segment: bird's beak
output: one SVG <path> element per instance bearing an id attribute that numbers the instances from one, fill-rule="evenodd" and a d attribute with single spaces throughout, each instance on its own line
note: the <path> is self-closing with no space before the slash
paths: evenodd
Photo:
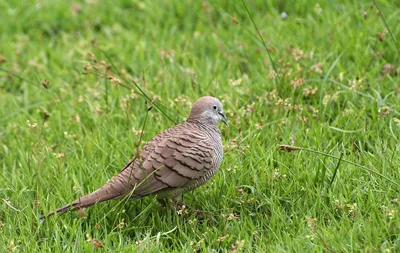
<path id="1" fill-rule="evenodd" d="M 221 111 L 217 113 L 221 116 L 221 120 L 225 125 L 229 126 L 226 116 L 223 111 Z"/>

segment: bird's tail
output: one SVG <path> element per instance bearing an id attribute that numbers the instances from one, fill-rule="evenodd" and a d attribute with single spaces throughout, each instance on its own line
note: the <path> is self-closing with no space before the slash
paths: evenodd
<path id="1" fill-rule="evenodd" d="M 112 183 L 113 179 L 106 184 L 102 187 L 94 192 L 84 196 L 76 200 L 71 203 L 61 207 L 45 215 L 42 216 L 38 219 L 42 220 L 57 213 L 60 214 L 67 212 L 71 210 L 79 210 L 79 209 L 91 206 L 97 203 L 121 197 L 121 189 L 123 189 L 123 185 L 116 185 Z"/>
<path id="2" fill-rule="evenodd" d="M 94 205 L 96 203 L 118 198 L 122 199 L 133 190 L 134 184 L 132 173 L 132 163 L 136 160 L 133 158 L 124 168 L 122 172 L 107 182 L 107 183 L 97 190 L 76 200 L 71 203 L 57 209 L 53 211 L 46 215 L 40 217 L 40 220 L 44 220 L 45 218 L 53 215 L 57 213 L 61 214 L 71 210 L 76 210 Z M 138 196 L 130 196 L 131 197 L 135 198 Z"/>

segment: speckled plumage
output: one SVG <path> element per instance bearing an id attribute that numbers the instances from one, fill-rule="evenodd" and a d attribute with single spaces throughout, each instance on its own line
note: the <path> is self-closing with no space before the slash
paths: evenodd
<path id="1" fill-rule="evenodd" d="M 84 196 L 63 207 L 49 214 L 62 213 L 72 209 L 77 209 L 90 206 L 96 203 L 112 199 L 121 199 L 126 197 L 130 199 L 138 199 L 150 195 L 157 195 L 159 199 L 176 198 L 185 192 L 203 184 L 211 178 L 219 168 L 223 159 L 223 147 L 220 132 L 217 125 L 219 121 L 227 122 L 222 110 L 222 105 L 218 99 L 206 96 L 201 98 L 194 103 L 188 120 L 181 123 L 160 133 L 144 146 L 138 158 L 133 158 L 118 175 L 114 177 L 103 186 L 94 192 Z"/>

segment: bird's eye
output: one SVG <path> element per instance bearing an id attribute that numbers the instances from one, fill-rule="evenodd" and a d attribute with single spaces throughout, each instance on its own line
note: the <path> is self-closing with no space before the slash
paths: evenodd
<path id="1" fill-rule="evenodd" d="M 213 109 L 216 110 L 217 110 L 217 106 L 215 105 L 213 105 Z"/>

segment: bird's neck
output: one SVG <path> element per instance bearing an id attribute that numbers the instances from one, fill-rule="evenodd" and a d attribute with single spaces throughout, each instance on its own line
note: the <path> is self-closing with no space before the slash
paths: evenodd
<path id="1" fill-rule="evenodd" d="M 220 133 L 219 129 L 216 123 L 212 122 L 210 122 L 210 120 L 202 118 L 190 118 L 185 122 L 196 125 L 198 128 L 206 131 L 210 131 Z"/>

